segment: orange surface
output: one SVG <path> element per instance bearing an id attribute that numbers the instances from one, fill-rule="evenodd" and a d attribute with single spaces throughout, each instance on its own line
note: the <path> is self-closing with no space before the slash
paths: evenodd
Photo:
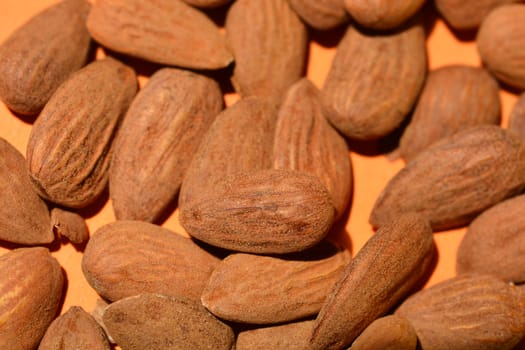
<path id="1" fill-rule="evenodd" d="M 368 217 L 375 200 L 391 177 L 402 168 L 403 164 L 401 160 L 390 161 L 385 155 L 364 155 L 352 152 L 351 156 L 354 170 L 354 190 L 352 206 L 345 228 L 344 240 L 354 256 L 373 233 L 368 221 Z M 428 40 L 429 65 L 431 69 L 450 64 L 464 64 L 480 66 L 475 44 L 472 40 L 459 41 L 442 21 L 438 20 L 431 27 Z M 52 255 L 56 257 L 67 273 L 68 284 L 63 312 L 73 305 L 80 305 L 90 312 L 94 307 L 97 295 L 84 279 L 80 267 L 82 252 L 76 251 L 70 243 L 54 244 Z M 0 41 L 4 40 L 11 32 L 34 14 L 56 1 L 54 0 L 0 0 Z M 457 247 L 465 231 L 465 229 L 437 233 L 434 235 L 439 253 L 438 263 L 427 285 L 431 285 L 455 275 L 455 256 Z M 334 44 L 321 35 L 316 35 L 310 47 L 310 56 L 307 75 L 318 87 L 322 86 L 335 51 Z M 25 154 L 26 146 L 32 123 L 14 116 L 4 105 L 0 103 L 0 135 Z M 111 203 L 107 202 L 100 210 L 85 219 L 92 234 L 104 224 L 114 221 Z M 507 125 L 508 116 L 517 96 L 502 90 L 501 95 L 503 107 L 503 126 Z M 177 211 L 162 225 L 177 232 L 184 233 L 177 220 Z M 227 94 L 226 100 L 229 105 L 238 98 L 233 94 Z M 7 246 L 0 244 L 0 254 L 7 252 Z M 147 78 L 143 77 L 139 80 L 144 83 Z"/>

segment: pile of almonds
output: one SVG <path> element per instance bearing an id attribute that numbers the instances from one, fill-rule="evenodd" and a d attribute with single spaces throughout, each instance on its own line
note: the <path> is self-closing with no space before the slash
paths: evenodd
<path id="1" fill-rule="evenodd" d="M 507 127 L 502 129 L 500 92 L 504 89 L 518 95 L 525 87 L 525 3 L 509 0 L 97 0 L 62 0 L 30 18 L 0 45 L 0 99 L 15 117 L 32 123 L 24 155 L 2 137 L 0 143 L 0 246 L 11 250 L 0 256 L 0 349 L 175 349 L 274 350 L 383 349 L 416 350 L 520 349 L 525 330 L 525 215 L 525 94 L 516 102 Z M 350 154 L 356 145 L 369 145 L 393 138 L 405 166 L 390 179 L 368 215 L 375 234 L 353 255 L 338 235 L 352 209 L 354 183 Z M 427 52 L 428 23 L 440 15 L 456 35 L 474 37 L 483 66 L 452 65 L 429 71 Z M 69 277 L 50 252 L 68 241 L 82 252 L 82 275 L 101 298 L 95 311 L 76 306 L 63 310 Z M 434 238 L 440 231 L 466 227 L 455 261 L 457 276 L 423 289 L 439 258 Z M 305 77 L 311 36 L 342 34 L 322 88 Z M 109 199 L 116 219 L 90 233 L 85 220 Z M 175 209 L 187 237 L 161 226 Z M 225 93 L 237 92 L 240 100 L 225 105 Z"/>

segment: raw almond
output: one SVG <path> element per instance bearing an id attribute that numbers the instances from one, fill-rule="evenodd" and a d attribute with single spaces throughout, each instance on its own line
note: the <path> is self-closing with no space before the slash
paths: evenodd
<path id="1" fill-rule="evenodd" d="M 236 344 L 236 350 L 311 350 L 308 342 L 308 338 L 315 320 L 306 320 L 297 322 L 242 331 L 238 334 Z"/>
<path id="2" fill-rule="evenodd" d="M 214 8 L 218 7 L 223 6 L 231 2 L 233 0 L 185 0 L 183 1 L 190 5 L 195 7 L 207 9 L 205 8 Z"/>
<path id="3" fill-rule="evenodd" d="M 311 27 L 320 30 L 326 30 L 335 28 L 344 24 L 349 21 L 349 17 L 344 5 L 344 0 L 289 0 L 290 5 L 295 12 L 300 16 L 303 21 Z"/>
<path id="4" fill-rule="evenodd" d="M 75 244 L 81 244 L 85 242 L 89 239 L 89 230 L 83 217 L 78 213 L 57 207 L 56 207 L 51 210 L 51 220 L 54 230 L 59 236 L 66 237 L 71 242 Z"/>
<path id="5" fill-rule="evenodd" d="M 388 29 L 392 29 L 398 27 L 416 13 L 424 4 L 425 0 L 344 0 L 346 8 L 354 20 L 365 27 L 370 28 L 383 30 Z"/>
<path id="6" fill-rule="evenodd" d="M 441 14 L 451 27 L 458 30 L 473 30 L 478 28 L 486 16 L 497 7 L 506 4 L 518 2 L 520 0 L 435 0 L 435 5 L 437 10 Z"/>
<path id="7" fill-rule="evenodd" d="M 415 350 L 418 342 L 417 335 L 414 328 L 406 318 L 396 315 L 390 315 L 376 319 L 366 328 L 353 343 L 349 350 Z"/>
<path id="8" fill-rule="evenodd" d="M 519 97 L 513 107 L 509 118 L 509 122 L 508 129 L 518 135 L 521 139 L 525 141 L 525 92 L 519 96 Z"/>

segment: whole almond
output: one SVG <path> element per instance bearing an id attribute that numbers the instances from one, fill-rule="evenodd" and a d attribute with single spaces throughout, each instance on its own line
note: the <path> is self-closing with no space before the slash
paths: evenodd
<path id="1" fill-rule="evenodd" d="M 509 118 L 509 122 L 508 129 L 518 135 L 521 139 L 525 141 L 525 93 L 522 93 L 516 102 L 513 107 Z"/>
<path id="2" fill-rule="evenodd" d="M 110 196 L 117 220 L 138 220 L 152 222 L 157 220 L 174 200 L 179 190 L 184 175 L 202 139 L 217 115 L 223 109 L 223 100 L 222 93 L 217 83 L 212 79 L 193 72 L 170 68 L 164 68 L 152 75 L 144 88 L 140 91 L 131 105 L 116 138 L 109 173 Z"/>
<path id="3" fill-rule="evenodd" d="M 320 30 L 326 30 L 335 28 L 344 24 L 349 21 L 349 17 L 344 5 L 344 0 L 289 0 L 290 5 L 294 11 L 298 14 L 303 21 L 311 27 Z"/>
<path id="4" fill-rule="evenodd" d="M 0 280 L 0 349 L 19 350 L 35 349 L 49 326 L 57 314 L 62 297 L 64 282 L 64 277 L 60 265 L 50 254 L 48 248 L 38 247 L 32 248 L 21 248 L 10 251 L 0 257 L 0 270 L 3 276 Z"/>
<path id="5" fill-rule="evenodd" d="M 322 91 L 323 106 L 325 114 L 330 122 L 340 132 L 350 138 L 367 140 L 380 138 L 390 133 L 399 126 L 411 110 L 416 101 L 425 78 L 426 66 L 425 34 L 421 25 L 415 24 L 391 33 L 371 33 L 359 30 L 354 25 L 348 28 L 338 47 Z"/>
<path id="6" fill-rule="evenodd" d="M 195 301 L 156 294 L 144 294 L 126 298 L 109 305 L 103 316 L 104 323 L 107 327 L 110 334 L 121 348 L 131 350 L 157 349 L 170 350 L 198 350 L 203 349 L 230 350 L 234 342 L 234 334 L 231 328 L 214 317 L 199 303 Z"/>
<path id="7" fill-rule="evenodd" d="M 433 259 L 434 246 L 431 228 L 427 221 L 418 216 L 410 214 L 401 216 L 396 220 L 383 226 L 372 236 L 346 268 L 341 278 L 333 288 L 326 300 L 317 317 L 310 340 L 312 348 L 320 350 L 342 349 L 351 344 L 362 331 L 377 318 L 385 314 L 411 291 L 427 271 Z"/>
<path id="8" fill-rule="evenodd" d="M 507 198 L 517 194 L 525 187 L 525 147 L 517 136 L 496 126 L 485 125 L 473 127 L 441 140 L 420 153 L 390 180 L 376 202 L 369 219 L 373 226 L 378 227 L 403 213 L 416 212 L 429 220 L 434 230 L 443 230 L 468 224 L 476 216 L 486 209 Z"/>
<path id="9" fill-rule="evenodd" d="M 113 139 L 122 118 L 130 104 L 137 90 L 136 75 L 132 69 L 111 58 L 107 58 L 93 62 L 72 75 L 55 93 L 47 104 L 32 128 L 27 147 L 27 159 L 29 171 L 36 188 L 41 196 L 55 203 L 68 207 L 76 208 L 88 206 L 99 196 L 107 185 L 109 164 Z"/>
<path id="10" fill-rule="evenodd" d="M 311 350 L 308 339 L 315 320 L 307 320 L 292 323 L 246 330 L 239 332 L 236 343 L 236 350 Z"/>
<path id="11" fill-rule="evenodd" d="M 232 55 L 226 46 L 226 42 L 219 29 L 205 14 L 179 0 L 98 0 L 93 7 L 87 19 L 87 27 L 93 38 L 109 49 L 146 60 L 166 65 L 171 65 L 199 69 L 217 69 L 226 67 L 233 61 Z"/>
<path id="12" fill-rule="evenodd" d="M 424 4 L 425 0 L 344 0 L 346 8 L 354 20 L 360 24 L 368 28 L 379 29 L 392 29 L 398 27 L 416 13 Z"/>
<path id="13" fill-rule="evenodd" d="M 75 212 L 56 207 L 51 210 L 51 221 L 53 226 L 53 230 L 60 236 L 65 237 L 71 242 L 75 244 L 81 244 L 85 242 L 89 239 L 89 231 L 86 223 L 83 217 L 79 214 Z"/>
<path id="14" fill-rule="evenodd" d="M 158 293 L 199 300 L 210 275 L 219 263 L 219 259 L 202 249 L 189 239 L 159 226 L 139 221 L 119 221 L 102 226 L 96 231 L 87 244 L 82 261 L 82 270 L 89 284 L 104 298 L 111 301 L 115 301 L 130 296 L 145 293 Z"/>
<path id="15" fill-rule="evenodd" d="M 488 14 L 497 7 L 506 4 L 518 2 L 520 0 L 435 0 L 435 7 L 452 28 L 459 30 L 472 30 L 477 29 Z"/>
<path id="16" fill-rule="evenodd" d="M 328 122 L 322 112 L 319 90 L 308 79 L 302 79 L 290 88 L 279 111 L 273 150 L 274 168 L 279 169 L 289 169 L 301 171 L 317 176 L 330 192 L 338 217 L 344 213 L 350 198 L 352 187 L 352 168 L 347 146 L 345 141 Z"/>
<path id="17" fill-rule="evenodd" d="M 17 113 L 28 115 L 38 114 L 59 86 L 63 82 L 74 72 L 82 67 L 87 62 L 91 45 L 91 39 L 85 26 L 85 22 L 91 5 L 83 0 L 63 0 L 37 14 L 11 34 L 0 47 L 0 99 L 12 110 Z"/>
<path id="18" fill-rule="evenodd" d="M 406 318 L 396 315 L 389 315 L 377 319 L 368 326 L 355 340 L 349 350 L 376 350 L 380 349 L 385 350 L 415 350 L 418 342 L 417 335 L 414 328 Z"/>
<path id="19" fill-rule="evenodd" d="M 400 141 L 400 152 L 404 159 L 409 161 L 424 149 L 439 140 L 472 126 L 488 124 L 500 125 L 501 107 L 498 84 L 485 69 L 460 65 L 452 65 L 443 67 L 430 72 L 409 124 L 405 130 Z"/>
<path id="20" fill-rule="evenodd" d="M 198 199 L 179 209 L 179 219 L 181 224 L 191 236 L 212 245 L 236 251 L 263 254 L 280 254 L 300 251 L 314 246 L 326 236 L 333 223 L 335 211 L 329 193 L 317 178 L 312 175 L 300 172 L 287 170 L 262 170 L 251 172 L 241 172 L 228 176 L 217 182 L 213 188 L 201 194 Z"/>
<path id="21" fill-rule="evenodd" d="M 473 349 L 486 350 L 490 349 L 499 350 L 511 350 L 525 334 L 525 315 L 523 311 L 525 304 L 525 294 L 519 291 L 517 287 L 510 285 L 495 277 L 484 275 L 466 275 L 450 279 L 423 290 L 413 295 L 403 302 L 395 313 L 408 319 L 415 329 L 422 348 L 431 350 L 444 349 L 467 350 Z"/>
<path id="22" fill-rule="evenodd" d="M 232 79 L 235 90 L 243 97 L 254 96 L 268 97 L 279 103 L 290 86 L 304 75 L 307 47 L 307 33 L 306 28 L 295 12 L 291 9 L 287 0 L 235 0 L 228 12 L 225 23 L 227 40 L 235 58 L 235 66 Z"/>

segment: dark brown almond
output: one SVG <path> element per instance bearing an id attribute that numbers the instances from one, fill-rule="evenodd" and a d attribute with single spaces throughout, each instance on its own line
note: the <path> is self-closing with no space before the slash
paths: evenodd
<path id="1" fill-rule="evenodd" d="M 75 212 L 66 210 L 61 208 L 56 207 L 51 210 L 51 221 L 55 232 L 60 236 L 68 238 L 70 242 L 77 244 L 81 244 L 85 242 L 89 239 L 89 231 L 86 223 L 83 217 L 79 214 Z"/>
<path id="2" fill-rule="evenodd" d="M 512 109 L 509 119 L 508 129 L 518 135 L 521 139 L 525 141 L 525 93 L 522 93 L 519 97 Z"/>
<path id="3" fill-rule="evenodd" d="M 199 69 L 217 69 L 226 67 L 234 60 L 226 45 L 226 41 L 215 24 L 203 13 L 179 0 L 99 0 L 94 5 L 87 19 L 87 27 L 93 38 L 109 49 L 146 60 L 167 65 L 171 65 Z"/>
<path id="4" fill-rule="evenodd" d="M 415 14 L 424 4 L 425 0 L 344 0 L 346 8 L 354 20 L 366 27 L 376 29 L 392 29 L 398 27 Z"/>
<path id="5" fill-rule="evenodd" d="M 103 315 L 106 309 L 109 305 L 110 303 L 100 298 L 98 298 L 95 303 L 95 305 L 91 313 L 91 315 L 100 327 L 103 329 L 109 343 L 113 345 L 116 344 L 109 334 L 105 325 L 104 324 L 103 319 Z"/>
<path id="6" fill-rule="evenodd" d="M 188 4 L 199 8 L 203 8 L 205 9 L 210 8 L 214 8 L 218 7 L 223 6 L 231 2 L 233 0 L 183 0 Z"/>
<path id="7" fill-rule="evenodd" d="M 506 4 L 518 2 L 521 0 L 435 0 L 435 7 L 452 28 L 464 31 L 477 29 L 487 15 L 497 7 Z"/>
<path id="8" fill-rule="evenodd" d="M 47 330 L 37 350 L 51 350 L 74 349 L 110 350 L 111 348 L 103 329 L 97 323 L 94 318 L 78 306 L 73 306 L 65 313 L 53 321 Z"/>
<path id="9" fill-rule="evenodd" d="M 426 349 L 485 350 L 510 350 L 518 343 L 525 333 L 525 315 L 523 311 L 525 304 L 525 295 L 515 286 L 506 283 L 496 277 L 485 275 L 465 275 L 444 281 L 409 297 L 396 311 L 397 314 L 408 319 L 415 329 L 422 348 Z"/>
<path id="10" fill-rule="evenodd" d="M 306 28 L 297 15 L 290 7 L 287 0 L 235 0 L 228 12 L 225 23 L 227 40 L 235 58 L 235 66 L 232 79 L 235 89 L 242 97 L 251 96 L 269 97 L 277 103 L 281 101 L 289 87 L 303 76 L 306 61 L 307 43 L 307 33 Z"/>
<path id="11" fill-rule="evenodd" d="M 311 350 L 308 339 L 314 323 L 313 319 L 299 322 L 242 331 L 238 334 L 236 344 L 236 350 Z"/>
<path id="12" fill-rule="evenodd" d="M 325 245 L 325 251 L 313 256 L 305 254 L 289 258 L 282 258 L 245 254 L 233 254 L 224 259 L 212 274 L 204 291 L 201 298 L 202 304 L 212 313 L 219 318 L 242 323 L 267 324 L 286 322 L 317 314 L 320 309 L 327 295 L 352 257 L 348 251 Z"/>
<path id="13" fill-rule="evenodd" d="M 0 281 L 0 349 L 19 350 L 35 349 L 58 312 L 63 290 L 64 278 L 60 265 L 50 254 L 48 248 L 38 247 L 32 248 L 19 248 L 0 256 L 0 270 L 3 276 Z"/>
<path id="14" fill-rule="evenodd" d="M 377 319 L 368 326 L 355 340 L 349 350 L 415 350 L 416 348 L 418 339 L 414 328 L 406 318 L 396 315 L 389 315 Z"/>
<path id="15" fill-rule="evenodd" d="M 346 346 L 351 344 L 362 331 L 377 318 L 385 314 L 411 291 L 427 271 L 434 257 L 434 245 L 432 231 L 428 222 L 413 214 L 401 216 L 396 220 L 381 227 L 367 242 L 347 267 L 342 277 L 332 290 L 331 294 L 327 298 L 316 320 L 310 340 L 313 349 L 321 350 L 342 349 Z"/>
<path id="16" fill-rule="evenodd" d="M 115 301 L 129 296 L 145 293 L 159 293 L 192 299 L 199 300 L 210 275 L 219 263 L 219 259 L 202 249 L 189 239 L 159 226 L 139 221 L 119 221 L 102 226 L 96 231 L 87 244 L 82 261 L 82 270 L 88 282 L 104 299 Z"/>
<path id="17" fill-rule="evenodd" d="M 0 239 L 10 242 L 21 244 L 33 245 L 50 243 L 55 239 L 51 227 L 50 217 L 48 208 L 46 204 L 35 192 L 26 168 L 26 162 L 22 154 L 4 139 L 0 137 L 0 197 L 4 204 L 0 208 Z"/>
<path id="18" fill-rule="evenodd" d="M 88 206 L 99 196 L 107 185 L 109 164 L 113 139 L 121 121 L 137 90 L 137 82 L 135 73 L 131 68 L 111 58 L 107 58 L 93 62 L 72 75 L 55 93 L 45 107 L 32 128 L 27 147 L 27 159 L 30 175 L 40 195 L 52 202 L 68 207 L 76 208 Z"/>
<path id="19" fill-rule="evenodd" d="M 202 139 L 217 115 L 223 109 L 223 96 L 217 82 L 205 76 L 193 72 L 169 68 L 164 68 L 153 74 L 131 105 L 116 138 L 109 173 L 110 196 L 117 220 L 137 220 L 153 222 L 160 217 L 175 199 L 181 185 L 183 177 Z"/>
<path id="20" fill-rule="evenodd" d="M 412 159 L 425 148 L 441 139 L 472 126 L 488 124 L 500 125 L 501 105 L 499 95 L 499 87 L 497 82 L 485 69 L 459 65 L 452 65 L 443 67 L 430 72 L 418 101 L 410 123 L 404 132 L 400 142 L 400 151 L 403 158 L 408 161 Z"/>
<path id="21" fill-rule="evenodd" d="M 320 30 L 327 30 L 332 29 L 347 23 L 350 19 L 344 5 L 344 0 L 289 0 L 290 5 L 294 11 L 298 14 L 303 21 L 311 27 Z"/>
<path id="22" fill-rule="evenodd" d="M 348 204 L 352 189 L 352 167 L 346 142 L 328 122 L 322 112 L 319 90 L 307 79 L 302 79 L 290 88 L 279 111 L 273 150 L 274 168 L 279 169 L 289 169 L 301 171 L 317 176 L 330 192 L 339 218 L 343 214 Z"/>
<path id="23" fill-rule="evenodd" d="M 14 112 L 26 115 L 38 114 L 59 86 L 63 82 L 74 72 L 86 64 L 90 52 L 91 38 L 85 26 L 85 22 L 91 5 L 83 0 L 63 0 L 37 14 L 11 34 L 0 47 L 0 99 Z"/>
<path id="24" fill-rule="evenodd" d="M 199 302 L 155 294 L 144 294 L 123 299 L 109 305 L 102 318 L 111 335 L 121 348 L 131 350 L 157 349 L 170 350 L 198 350 L 203 349 L 230 350 L 234 342 L 234 334 L 231 328 L 214 317 Z"/>
<path id="25" fill-rule="evenodd" d="M 341 133 L 350 138 L 367 140 L 381 138 L 396 129 L 408 115 L 416 101 L 425 78 L 426 66 L 425 34 L 422 26 L 417 24 L 389 33 L 371 33 L 362 31 L 351 25 L 339 44 L 323 88 L 323 108 L 328 119 Z"/>
<path id="26" fill-rule="evenodd" d="M 519 193 L 525 186 L 525 148 L 520 139 L 516 136 L 499 127 L 486 125 L 470 128 L 438 142 L 423 151 L 392 178 L 376 201 L 369 220 L 373 226 L 378 227 L 403 213 L 416 212 L 429 220 L 434 230 L 443 230 L 468 224 L 481 212 L 503 200 Z"/>
<path id="27" fill-rule="evenodd" d="M 180 208 L 179 217 L 181 224 L 191 236 L 212 245 L 236 251 L 252 253 L 279 254 L 295 252 L 309 248 L 320 242 L 327 234 L 333 223 L 335 211 L 329 194 L 323 184 L 314 175 L 288 170 L 263 170 L 256 172 L 240 172 L 217 181 L 212 189 L 200 194 L 199 200 L 193 201 L 184 207 Z"/>

